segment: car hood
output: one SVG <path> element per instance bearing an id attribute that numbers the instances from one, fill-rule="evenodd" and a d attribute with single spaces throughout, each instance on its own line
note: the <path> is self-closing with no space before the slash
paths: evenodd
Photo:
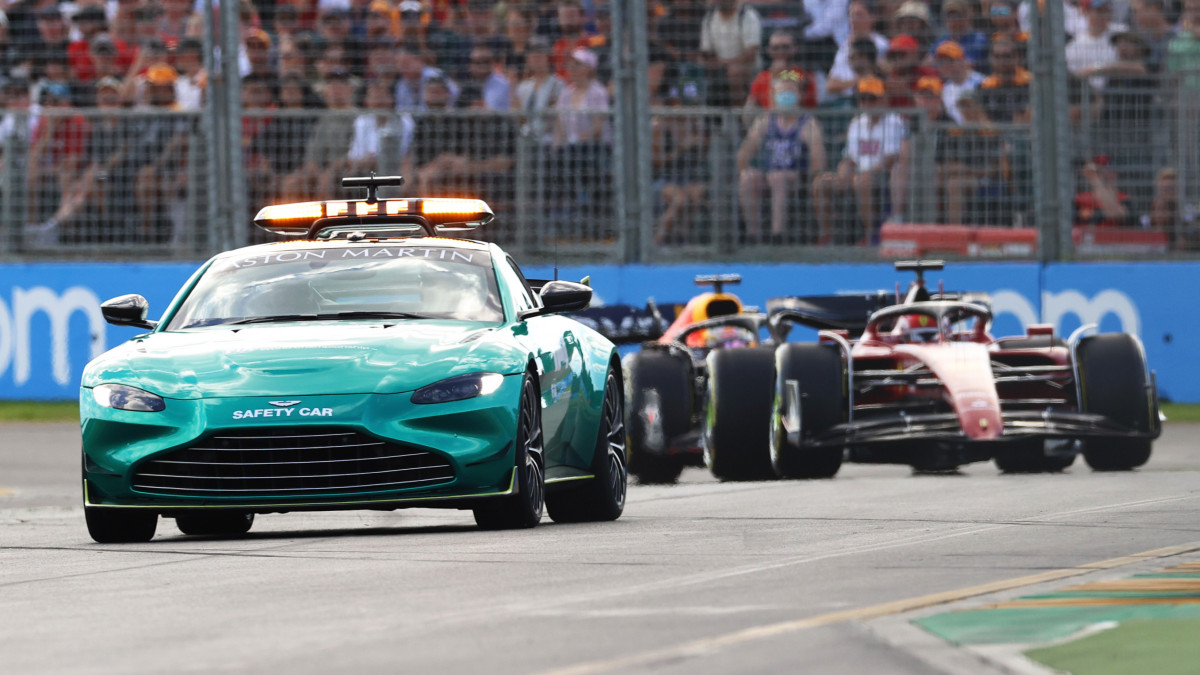
<path id="1" fill-rule="evenodd" d="M 925 363 L 944 386 L 946 399 L 955 411 L 963 431 L 969 439 L 980 440 L 996 439 L 1002 433 L 1003 427 L 1000 405 L 987 347 L 978 343 L 955 342 L 927 345 L 897 345 L 894 352 L 908 355 Z"/>
<path id="2" fill-rule="evenodd" d="M 431 320 L 406 320 L 394 323 L 349 321 L 266 324 L 229 328 L 153 333 L 132 340 L 95 359 L 84 372 L 83 387 L 109 382 L 130 384 L 169 398 L 197 398 L 245 396 L 279 396 L 366 393 L 398 393 L 413 390 L 451 376 L 475 372 L 520 373 L 525 367 L 526 355 L 509 330 L 485 323 Z"/>

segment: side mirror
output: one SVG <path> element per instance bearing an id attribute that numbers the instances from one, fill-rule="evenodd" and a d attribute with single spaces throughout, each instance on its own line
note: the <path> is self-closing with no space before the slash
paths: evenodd
<path id="1" fill-rule="evenodd" d="M 101 311 L 104 318 L 108 323 L 118 326 L 126 326 L 153 329 L 158 323 L 146 319 L 148 308 L 148 302 L 142 295 L 130 294 L 108 300 L 101 304 Z"/>
<path id="2" fill-rule="evenodd" d="M 582 284 L 565 281 L 550 281 L 543 286 L 540 294 L 544 307 L 541 313 L 550 314 L 577 311 L 585 308 L 589 305 L 593 293 L 592 289 Z"/>

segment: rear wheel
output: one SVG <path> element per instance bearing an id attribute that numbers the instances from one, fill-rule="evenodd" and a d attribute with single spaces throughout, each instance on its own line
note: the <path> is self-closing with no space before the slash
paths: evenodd
<path id="1" fill-rule="evenodd" d="M 472 510 L 478 527 L 492 530 L 533 528 L 540 521 L 543 511 L 545 490 L 541 417 L 541 398 L 535 380 L 528 372 L 523 382 L 518 411 L 515 468 L 515 494 L 488 501 Z"/>
<path id="2" fill-rule="evenodd" d="M 760 480 L 774 477 L 770 456 L 770 427 L 773 398 L 774 351 L 764 348 L 713 350 L 708 356 L 709 371 L 704 438 L 704 455 L 706 465 L 719 480 Z"/>
<path id="3" fill-rule="evenodd" d="M 668 455 L 671 439 L 688 432 L 691 421 L 693 390 L 690 374 L 690 366 L 681 359 L 661 351 L 643 351 L 629 357 L 626 368 L 629 397 L 627 422 L 629 450 L 629 471 L 642 483 L 675 483 L 684 467 L 684 458 Z"/>
<path id="4" fill-rule="evenodd" d="M 546 505 L 550 517 L 557 522 L 612 521 L 620 517 L 625 503 L 628 473 L 626 467 L 626 433 L 624 423 L 623 391 L 615 372 L 610 370 L 606 378 L 605 393 L 592 468 L 595 477 L 583 485 L 547 496 Z"/>
<path id="5" fill-rule="evenodd" d="M 213 512 L 176 516 L 176 525 L 182 533 L 189 535 L 224 536 L 228 537 L 244 535 L 250 531 L 255 517 L 253 513 L 243 512 Z"/>
<path id="6" fill-rule="evenodd" d="M 153 537 L 157 527 L 158 514 L 140 509 L 130 509 L 95 507 L 87 506 L 85 510 L 85 519 L 90 536 L 98 543 L 130 543 L 149 542 Z"/>
<path id="7" fill-rule="evenodd" d="M 845 375 L 841 355 L 836 347 L 816 344 L 789 344 L 779 347 L 775 354 L 776 368 L 773 412 L 771 422 L 771 461 L 776 474 L 786 478 L 830 478 L 839 471 L 845 450 L 840 446 L 826 447 L 805 447 L 805 441 L 843 422 L 847 411 L 847 399 L 845 391 Z M 800 435 L 799 444 L 789 442 L 783 423 L 790 415 L 798 422 Z"/>
<path id="8" fill-rule="evenodd" d="M 1080 408 L 1085 412 L 1099 414 L 1131 430 L 1149 433 L 1155 427 L 1153 394 L 1150 390 L 1143 352 L 1135 337 L 1122 333 L 1110 333 L 1087 337 L 1080 341 L 1076 353 L 1082 397 Z M 1085 440 L 1083 453 L 1085 460 L 1092 469 L 1100 471 L 1130 470 L 1147 462 L 1153 449 L 1151 439 L 1110 437 Z"/>

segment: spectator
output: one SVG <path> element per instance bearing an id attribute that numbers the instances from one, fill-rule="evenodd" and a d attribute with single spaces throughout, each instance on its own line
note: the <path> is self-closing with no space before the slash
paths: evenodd
<path id="1" fill-rule="evenodd" d="M 123 81 L 122 96 L 126 102 L 133 102 L 141 106 L 147 105 L 145 92 L 147 87 L 146 81 L 149 71 L 158 66 L 170 67 L 168 62 L 169 54 L 161 40 L 153 38 L 142 44 L 136 52 L 135 59 Z"/>
<path id="2" fill-rule="evenodd" d="M 464 18 L 458 30 L 463 42 L 459 48 L 440 53 L 442 65 L 457 78 L 464 79 L 468 77 L 470 69 L 470 57 L 474 48 L 483 47 L 496 52 L 503 48 L 503 38 L 498 34 L 495 13 L 496 3 L 492 0 L 466 0 Z"/>
<path id="3" fill-rule="evenodd" d="M 1029 33 L 1021 28 L 1017 14 L 1016 0 L 990 0 L 988 16 L 992 31 L 992 43 L 1002 40 L 1008 40 L 1014 44 L 1019 65 L 1023 67 L 1027 64 L 1026 53 L 1029 40 Z M 987 64 L 979 63 L 974 64 L 986 73 L 991 72 Z"/>
<path id="4" fill-rule="evenodd" d="M 193 0 L 161 0 L 163 11 L 158 23 L 158 34 L 170 46 L 174 46 L 187 35 L 188 23 L 192 16 L 192 11 L 195 5 Z"/>
<path id="5" fill-rule="evenodd" d="M 43 91 L 48 85 L 57 84 L 62 85 L 69 93 L 69 98 L 73 100 L 77 93 L 72 85 L 68 57 L 65 52 L 55 52 L 44 55 L 41 64 L 42 77 L 33 86 L 33 100 L 41 102 Z"/>
<path id="6" fill-rule="evenodd" d="M 156 41 L 163 44 L 162 48 L 165 52 L 166 48 L 158 31 L 158 18 L 161 10 L 157 4 L 141 4 L 133 12 L 135 39 L 133 44 L 142 45 L 149 41 Z"/>
<path id="7" fill-rule="evenodd" d="M 959 173 L 958 167 L 951 167 L 948 163 L 947 151 L 949 132 L 949 120 L 946 108 L 942 100 L 943 88 L 942 84 L 937 78 L 925 77 L 918 82 L 915 97 L 917 106 L 923 111 L 923 115 L 910 118 L 910 141 L 906 141 L 896 165 L 906 162 L 906 154 L 918 152 L 931 157 L 936 165 L 936 175 L 932 181 L 934 194 L 947 194 L 947 183 Z M 903 185 L 893 185 L 893 193 L 904 194 L 907 187 L 905 174 L 902 179 Z M 913 143 L 917 144 L 914 150 Z"/>
<path id="8" fill-rule="evenodd" d="M 511 199 L 511 170 L 514 165 L 515 135 L 506 117 L 488 116 L 483 118 L 459 115 L 432 114 L 418 117 L 413 134 L 413 161 L 416 165 L 417 189 L 421 194 L 483 195 L 485 199 Z M 446 79 L 435 78 L 426 83 L 427 110 L 440 113 L 452 108 L 451 93 Z"/>
<path id="9" fill-rule="evenodd" d="M 900 116 L 887 110 L 884 83 L 877 78 L 861 78 L 857 87 L 860 108 L 862 112 L 851 121 L 848 131 L 844 157 L 839 164 L 835 180 L 817 183 L 819 214 L 823 209 L 827 214 L 833 207 L 833 200 L 842 194 L 851 192 L 855 195 L 862 235 L 859 245 L 871 245 L 875 241 L 880 212 L 887 209 L 890 185 L 890 174 L 899 157 L 906 135 L 905 123 Z"/>
<path id="10" fill-rule="evenodd" d="M 501 63 L 491 48 L 484 45 L 478 45 L 471 50 L 467 78 L 463 83 L 459 102 L 462 107 L 481 108 L 500 111 L 510 109 L 510 84 L 503 71 Z"/>
<path id="11" fill-rule="evenodd" d="M 1133 28 L 1138 32 L 1147 44 L 1149 49 L 1146 62 L 1149 73 L 1157 75 L 1165 69 L 1169 42 L 1178 33 L 1165 17 L 1164 0 L 1134 0 L 1132 7 Z"/>
<path id="12" fill-rule="evenodd" d="M 1117 60 L 1117 54 L 1111 40 L 1113 30 L 1111 26 L 1112 0 L 1080 0 L 1087 20 L 1086 31 L 1076 34 L 1066 48 L 1066 61 L 1069 72 L 1077 77 L 1087 78 L 1094 89 L 1101 90 L 1105 87 L 1105 77 L 1101 74 L 1105 68 Z"/>
<path id="13" fill-rule="evenodd" d="M 277 67 L 272 62 L 271 45 L 271 39 L 267 32 L 261 29 L 252 29 L 243 39 L 242 47 L 246 56 L 248 67 L 242 74 L 243 77 L 250 75 L 272 75 L 277 71 Z"/>
<path id="14" fill-rule="evenodd" d="M 175 51 L 174 63 L 179 76 L 176 82 L 176 100 L 181 110 L 200 110 L 203 105 L 204 93 L 207 83 L 207 75 L 203 69 L 203 46 L 199 39 L 187 37 L 179 41 Z"/>
<path id="15" fill-rule="evenodd" d="M 281 119 L 267 112 L 276 109 L 276 84 L 272 76 L 265 74 L 251 74 L 241 79 L 241 93 L 242 105 L 246 112 L 241 121 L 242 162 L 245 169 L 250 204 L 270 203 L 275 194 L 276 175 L 272 168 L 270 156 L 277 138 L 272 132 L 274 127 Z"/>
<path id="16" fill-rule="evenodd" d="M 878 53 L 874 42 L 869 39 L 860 39 L 853 43 L 848 72 L 844 74 L 839 74 L 835 80 L 832 76 L 827 84 L 830 93 L 839 92 L 847 92 L 852 96 L 857 92 L 857 82 L 866 77 L 882 77 L 878 62 Z M 853 103 L 853 97 L 849 100 Z"/>
<path id="17" fill-rule="evenodd" d="M 714 86 L 710 88 L 711 104 L 721 106 L 740 106 L 744 103 L 752 74 L 760 69 L 759 53 L 762 39 L 762 29 L 761 20 L 756 10 L 738 0 L 716 0 L 714 7 L 708 11 L 701 24 L 700 43 L 701 58 L 707 67 Z"/>
<path id="18" fill-rule="evenodd" d="M 561 36 L 553 45 L 552 61 L 557 74 L 565 80 L 569 80 L 570 59 L 575 50 L 582 48 L 590 48 L 594 36 L 586 27 L 582 4 L 577 0 L 561 0 L 557 5 L 558 26 Z"/>
<path id="19" fill-rule="evenodd" d="M 1131 31 L 1113 33 L 1112 39 L 1117 51 L 1117 61 L 1094 73 L 1108 79 L 1100 98 L 1100 109 L 1094 132 L 1092 148 L 1110 158 L 1112 168 L 1117 172 L 1119 182 L 1133 192 L 1135 208 L 1144 209 L 1151 198 L 1153 177 L 1155 166 L 1154 155 L 1156 134 L 1165 124 L 1165 118 L 1157 101 L 1160 80 L 1149 72 L 1144 60 L 1150 49 L 1141 34 Z"/>
<path id="20" fill-rule="evenodd" d="M 287 113 L 276 117 L 261 137 L 263 142 L 260 152 L 267 156 L 274 176 L 284 176 L 297 172 L 303 164 L 308 141 L 312 136 L 318 118 L 310 112 L 324 107 L 323 103 L 312 90 L 305 78 L 288 75 L 279 83 L 278 94 L 279 108 Z"/>
<path id="21" fill-rule="evenodd" d="M 367 7 L 361 32 L 355 30 L 353 33 L 356 40 L 363 44 L 369 44 L 372 40 L 389 39 L 393 40 L 397 37 L 399 25 L 399 12 L 386 0 L 371 0 Z"/>
<path id="22" fill-rule="evenodd" d="M 855 44 L 862 40 L 867 40 L 873 43 L 876 58 L 887 53 L 890 40 L 874 31 L 876 19 L 869 4 L 864 0 L 852 0 L 848 5 L 849 19 L 849 36 L 840 46 L 829 73 L 826 89 L 829 94 L 835 96 L 854 96 L 857 82 L 861 74 L 856 74 L 850 63 Z"/>
<path id="23" fill-rule="evenodd" d="M 1200 0 L 1184 0 L 1183 11 L 1180 22 L 1181 30 L 1168 44 L 1167 69 L 1171 74 L 1179 78 L 1184 88 L 1193 94 L 1200 91 Z"/>
<path id="24" fill-rule="evenodd" d="M 795 42 L 791 34 L 785 31 L 775 31 L 768 40 L 768 50 L 771 60 L 767 68 L 759 73 L 751 83 L 749 96 L 746 102 L 746 107 L 763 109 L 771 107 L 773 95 L 773 80 L 781 73 L 786 70 L 795 74 L 799 79 L 802 92 L 800 106 L 806 108 L 817 108 L 817 89 L 814 77 L 795 62 L 796 52 Z"/>
<path id="25" fill-rule="evenodd" d="M 840 46 L 849 39 L 850 33 L 847 0 L 804 0 L 803 5 L 806 14 L 810 21 L 802 28 L 802 51 L 799 62 L 808 69 L 824 73 L 831 68 Z"/>
<path id="26" fill-rule="evenodd" d="M 427 107 L 425 90 L 429 81 L 435 79 L 442 80 L 447 87 L 450 95 L 450 107 L 454 107 L 459 95 L 459 86 L 452 80 L 447 79 L 441 70 L 423 63 L 419 56 L 413 50 L 401 47 L 396 52 L 398 79 L 396 85 L 396 104 L 398 110 L 408 110 Z"/>
<path id="27" fill-rule="evenodd" d="M 307 145 L 304 161 L 299 170 L 283 179 L 281 190 L 288 197 L 288 201 L 300 201 L 316 196 L 330 194 L 339 188 L 340 178 L 344 176 L 348 167 L 347 155 L 353 135 L 354 117 L 345 114 L 353 109 L 355 91 L 348 72 L 343 69 L 330 71 L 321 89 L 321 95 L 326 107 L 331 111 L 320 118 L 315 127 Z"/>
<path id="28" fill-rule="evenodd" d="M 1005 123 L 1013 122 L 1025 124 L 1030 123 L 1030 86 L 1032 82 L 1032 75 L 1018 64 L 1018 55 L 1016 45 L 1008 40 L 1001 39 L 993 42 L 991 51 L 992 75 L 984 79 L 980 86 L 980 102 L 989 121 Z"/>
<path id="29" fill-rule="evenodd" d="M 533 30 L 533 20 L 526 10 L 519 6 L 509 6 L 505 14 L 505 34 L 497 40 L 497 51 L 500 55 L 506 71 L 506 75 L 511 82 L 519 82 L 525 78 L 525 63 L 530 41 L 534 37 Z"/>
<path id="30" fill-rule="evenodd" d="M 911 35 L 917 42 L 920 53 L 925 53 L 930 49 L 933 39 L 929 8 L 925 3 L 918 0 L 908 0 L 899 7 L 893 17 L 896 35 Z"/>
<path id="31" fill-rule="evenodd" d="M 977 92 L 967 91 L 960 94 L 957 106 L 963 119 L 961 128 L 950 129 L 947 137 L 944 170 L 946 189 L 946 222 L 952 224 L 1005 224 L 1004 214 L 1008 210 L 999 208 L 1001 200 L 1007 195 L 1005 168 L 1005 148 L 1002 137 L 993 129 L 983 109 L 976 100 Z M 985 206 L 981 210 L 973 201 Z M 986 208 L 989 203 L 993 208 Z"/>
<path id="32" fill-rule="evenodd" d="M 186 185 L 187 176 L 185 157 L 188 146 L 188 120 L 167 114 L 178 109 L 175 97 L 176 70 L 165 64 L 156 64 L 148 69 L 143 80 L 145 104 L 139 108 L 154 114 L 138 119 L 130 146 L 130 158 L 135 179 L 134 189 L 138 215 L 136 239 L 149 242 L 162 242 L 172 238 L 173 223 L 168 220 L 169 207 L 177 202 L 176 197 Z"/>
<path id="33" fill-rule="evenodd" d="M 756 120 L 738 150 L 739 194 L 748 241 L 761 242 L 761 203 L 764 186 L 771 192 L 771 243 L 782 243 L 785 236 L 789 208 L 801 185 L 813 181 L 813 193 L 819 194 L 822 189 L 819 185 L 831 180 L 824 173 L 826 165 L 824 141 L 820 125 L 815 118 L 801 112 L 800 103 L 802 79 L 791 71 L 783 71 L 773 80 L 771 113 Z M 827 205 L 821 204 L 817 210 L 820 215 L 818 245 L 830 244 L 831 234 Z"/>
<path id="34" fill-rule="evenodd" d="M 525 66 L 526 77 L 515 89 L 513 107 L 524 112 L 526 116 L 526 129 L 530 136 L 547 146 L 553 139 L 553 126 L 546 113 L 555 108 L 565 89 L 565 83 L 550 69 L 550 42 L 541 36 L 533 36 L 530 40 L 526 51 Z"/>
<path id="35" fill-rule="evenodd" d="M 107 22 L 103 8 L 92 6 L 81 9 L 73 18 L 81 38 L 68 44 L 67 51 L 73 80 L 78 83 L 93 85 L 97 78 L 95 64 L 91 54 L 91 42 L 107 30 Z M 123 42 L 118 45 L 113 43 L 124 56 L 126 66 L 132 60 L 127 46 Z M 94 96 L 87 96 L 86 100 L 90 103 Z"/>
<path id="36" fill-rule="evenodd" d="M 11 143 L 28 148 L 38 124 L 38 118 L 31 106 L 31 84 L 26 80 L 15 78 L 4 80 L 0 89 L 0 100 L 3 104 L 4 113 L 0 120 L 0 175 L 7 175 L 3 172 L 11 169 L 15 172 L 24 168 L 28 153 L 18 152 L 11 156 L 4 156 L 4 151 L 9 148 Z M 17 126 L 23 114 L 25 125 Z"/>
<path id="37" fill-rule="evenodd" d="M 895 108 L 909 108 L 915 105 L 913 97 L 917 82 L 923 77 L 937 77 L 935 70 L 920 63 L 921 57 L 919 45 L 916 39 L 906 34 L 900 34 L 891 40 L 884 69 L 885 75 L 884 79 L 888 106 Z"/>
<path id="38" fill-rule="evenodd" d="M 289 40 L 295 41 L 302 33 L 299 20 L 299 13 L 293 3 L 281 3 L 276 5 L 272 26 L 274 35 L 281 47 Z"/>
<path id="39" fill-rule="evenodd" d="M 984 77 L 971 68 L 971 64 L 966 60 L 964 51 L 958 43 L 953 41 L 941 42 L 935 52 L 935 63 L 939 74 L 943 79 L 942 98 L 945 110 L 955 123 L 963 124 L 963 116 L 957 105 L 962 93 L 974 91 L 982 84 Z"/>
<path id="40" fill-rule="evenodd" d="M 1107 156 L 1100 155 L 1083 165 L 1080 174 L 1089 191 L 1077 193 L 1075 197 L 1075 225 L 1081 227 L 1121 227 L 1133 225 L 1130 207 L 1130 196 L 1118 188 L 1116 172 L 1110 167 Z"/>
<path id="41" fill-rule="evenodd" d="M 971 3 L 966 0 L 947 0 L 942 7 L 945 29 L 935 43 L 934 52 L 944 44 L 950 42 L 956 43 L 962 51 L 967 61 L 968 68 L 986 63 L 988 52 L 989 39 L 984 33 L 972 28 L 974 18 Z M 951 116 L 955 115 L 951 110 Z"/>
<path id="42" fill-rule="evenodd" d="M 594 197 L 597 184 L 601 184 L 610 171 L 602 162 L 607 158 L 611 132 L 608 121 L 609 100 L 607 90 L 594 79 L 598 58 L 589 50 L 581 48 L 571 53 L 569 64 L 570 78 L 556 105 L 558 113 L 554 139 L 560 161 L 562 181 L 558 196 L 561 202 L 571 207 L 580 206 L 578 197 Z"/>
<path id="43" fill-rule="evenodd" d="M 308 76 L 310 67 L 307 56 L 301 45 L 301 41 L 290 35 L 285 34 L 280 37 L 279 56 L 279 77 L 295 76 L 304 78 Z M 389 43 L 385 55 L 388 61 L 392 62 L 390 67 L 394 72 L 394 58 L 391 52 L 392 47 Z M 371 52 L 368 50 L 368 71 L 367 76 L 371 78 Z"/>
<path id="44" fill-rule="evenodd" d="M 652 119 L 653 159 L 661 187 L 661 196 L 665 207 L 658 220 L 654 240 L 656 246 L 685 241 L 691 229 L 691 217 L 694 211 L 703 209 L 710 175 L 708 151 L 709 138 L 705 119 L 697 116 L 670 114 L 661 116 L 657 115 Z M 703 105 L 703 102 L 696 87 L 671 86 L 667 91 L 664 102 L 670 107 Z"/>
<path id="45" fill-rule="evenodd" d="M 351 34 L 351 28 L 350 13 L 347 7 L 334 6 L 320 11 L 317 26 L 317 36 L 322 44 L 330 44 L 345 45 Z"/>
<path id="46" fill-rule="evenodd" d="M 1178 228 L 1179 211 L 1177 170 L 1168 167 L 1159 170 L 1155 176 L 1154 195 L 1149 212 L 1142 220 L 1143 224 L 1155 229 L 1172 232 L 1172 248 L 1194 250 L 1200 245 L 1200 237 L 1194 229 L 1189 228 L 1185 230 Z"/>
<path id="47" fill-rule="evenodd" d="M 68 54 L 68 38 L 67 27 L 56 5 L 39 10 L 36 15 L 37 38 L 30 46 L 28 57 L 32 63 L 32 74 L 35 79 L 44 76 L 44 65 L 48 57 Z"/>
<path id="48" fill-rule="evenodd" d="M 412 175 L 410 160 L 408 153 L 413 138 L 414 122 L 410 115 L 396 115 L 394 101 L 394 88 L 386 82 L 372 82 L 367 89 L 364 104 L 367 111 L 355 119 L 353 137 L 347 157 L 350 163 L 350 171 L 356 175 L 365 175 L 369 172 L 381 173 L 398 171 L 400 175 Z M 393 162 L 385 165 L 380 164 L 380 155 Z"/>

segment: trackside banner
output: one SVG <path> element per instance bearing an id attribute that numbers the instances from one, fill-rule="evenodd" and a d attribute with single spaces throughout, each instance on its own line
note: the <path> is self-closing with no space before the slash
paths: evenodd
<path id="1" fill-rule="evenodd" d="M 931 290 L 943 279 L 947 290 L 986 291 L 992 295 L 996 335 L 1020 334 L 1029 323 L 1051 323 L 1064 338 L 1083 323 L 1098 323 L 1103 331 L 1127 331 L 1142 337 L 1151 368 L 1157 371 L 1161 396 L 1176 401 L 1200 403 L 1200 316 L 1192 310 L 1191 296 L 1200 284 L 1200 263 L 1074 263 L 1043 266 L 1033 263 L 949 263 L 945 271 L 927 276 Z M 166 263 L 128 264 L 0 264 L 0 399 L 76 399 L 82 368 L 91 358 L 143 331 L 110 326 L 104 323 L 98 306 L 103 300 L 128 293 L 140 293 L 150 301 L 150 318 L 157 318 L 198 265 Z M 767 298 L 788 295 L 894 290 L 898 281 L 906 285 L 912 275 L 894 272 L 889 263 L 830 265 L 764 265 L 730 264 L 666 266 L 608 266 L 559 268 L 559 278 L 577 280 L 588 274 L 600 302 L 644 305 L 650 296 L 660 303 L 683 302 L 701 290 L 692 281 L 697 274 L 739 273 L 743 284 L 729 288 L 750 305 L 765 306 Z M 553 269 L 536 265 L 525 270 L 530 278 L 551 278 Z M 796 330 L 800 340 L 811 337 Z"/>

